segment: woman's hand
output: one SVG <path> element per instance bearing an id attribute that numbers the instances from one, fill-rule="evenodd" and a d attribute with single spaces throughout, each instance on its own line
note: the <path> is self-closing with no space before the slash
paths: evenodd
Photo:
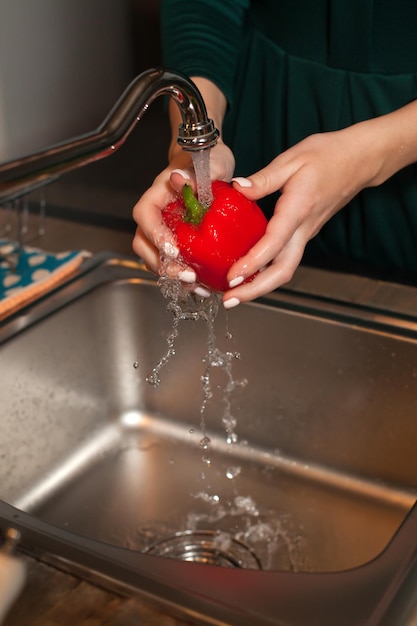
<path id="1" fill-rule="evenodd" d="M 229 308 L 267 293 L 288 282 L 292 277 L 302 258 L 306 244 L 334 214 L 347 204 L 357 193 L 366 187 L 379 185 L 405 166 L 417 161 L 417 100 L 391 113 L 337 131 L 312 135 L 278 156 L 267 166 L 246 179 L 235 179 L 235 185 L 248 199 L 257 200 L 279 190 L 281 194 L 265 234 L 253 248 L 230 268 L 228 275 L 230 288 L 223 296 L 224 307 Z M 182 279 L 192 283 L 196 280 L 194 271 L 174 263 L 178 254 L 172 234 L 162 221 L 161 210 L 184 185 L 184 176 L 193 180 L 191 156 L 177 147 L 173 139 L 170 152 L 170 166 L 160 174 L 134 208 L 134 217 L 138 225 L 133 245 L 135 251 L 154 272 L 159 270 L 161 252 L 172 259 L 171 269 L 174 275 L 183 272 Z M 204 78 L 194 78 L 206 102 L 209 115 L 220 130 L 226 106 L 224 95 L 214 84 Z M 234 159 L 230 150 L 220 141 L 211 152 L 211 178 L 229 181 L 233 173 Z M 172 108 L 173 129 L 178 128 L 178 112 Z M 252 281 L 244 284 L 244 279 L 258 273 Z"/>
<path id="2" fill-rule="evenodd" d="M 172 233 L 164 223 L 162 219 L 162 210 L 168 203 L 174 199 L 176 193 L 181 191 L 185 181 L 196 187 L 191 154 L 179 148 L 173 155 L 169 166 L 158 175 L 151 186 L 138 201 L 133 210 L 133 216 L 137 226 L 133 244 L 134 252 L 143 259 L 148 269 L 156 273 L 160 271 L 161 257 L 165 259 L 164 271 L 173 277 L 177 276 L 185 282 L 192 284 L 196 282 L 195 272 L 176 260 L 179 253 Z M 231 151 L 220 139 L 216 146 L 211 150 L 210 159 L 210 171 L 212 179 L 231 181 L 234 169 L 234 158 Z"/>
<path id="3" fill-rule="evenodd" d="M 417 101 L 414 101 L 391 113 L 359 123 L 338 131 L 313 135 L 307 138 L 280 155 L 266 167 L 246 179 L 237 179 L 235 184 L 243 194 L 254 201 L 279 190 L 281 194 L 265 235 L 248 253 L 231 267 L 228 276 L 231 289 L 223 295 L 224 307 L 229 308 L 267 293 L 288 282 L 292 277 L 302 258 L 306 244 L 334 214 L 347 204 L 358 192 L 367 187 L 380 185 L 402 168 L 417 161 Z M 242 284 L 244 279 L 257 271 L 261 271 L 250 283 Z"/>
<path id="4" fill-rule="evenodd" d="M 380 184 L 402 167 L 417 158 L 416 147 L 405 145 L 405 138 L 409 132 L 407 121 L 417 114 L 416 103 L 405 114 L 405 110 L 354 125 L 343 130 L 310 136 L 277 157 L 267 166 L 248 178 L 233 179 L 236 187 L 250 200 L 257 200 L 279 190 L 281 193 L 264 237 L 243 257 L 232 266 L 228 274 L 230 289 L 223 296 L 224 307 L 229 308 L 267 293 L 288 282 L 292 277 L 302 258 L 306 244 L 336 212 L 343 207 L 363 188 Z M 259 272 L 251 282 L 242 285 L 245 278 Z M 403 120 L 402 133 L 398 131 Z"/>
<path id="5" fill-rule="evenodd" d="M 172 233 L 162 220 L 162 210 L 182 189 L 185 182 L 191 183 L 196 190 L 196 185 L 191 154 L 182 150 L 177 143 L 178 124 L 182 121 L 177 105 L 170 100 L 169 108 L 172 136 L 168 157 L 169 166 L 156 177 L 152 185 L 139 200 L 133 210 L 133 219 L 138 224 L 132 246 L 135 253 L 143 259 L 147 268 L 159 274 L 161 263 L 161 256 L 164 260 L 163 272 L 173 277 L 177 277 L 193 286 L 191 288 L 203 295 L 209 295 L 209 292 L 196 284 L 196 276 L 194 271 L 177 260 L 179 253 Z M 226 108 L 226 98 L 219 88 L 208 79 L 194 76 L 193 80 L 199 89 L 206 105 L 208 116 L 212 120 L 221 134 L 223 120 Z M 234 173 L 235 161 L 232 152 L 223 142 L 221 136 L 210 154 L 210 175 L 212 180 L 218 179 L 229 182 Z"/>

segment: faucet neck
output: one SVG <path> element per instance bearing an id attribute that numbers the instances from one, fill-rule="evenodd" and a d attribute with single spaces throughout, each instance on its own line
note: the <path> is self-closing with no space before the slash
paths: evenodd
<path id="1" fill-rule="evenodd" d="M 95 131 L 69 140 L 28 156 L 11 161 L 0 165 L 0 202 L 7 202 L 57 179 L 60 175 L 112 154 L 122 145 L 136 124 L 143 116 L 153 101 L 161 95 L 167 95 L 173 98 L 180 110 L 182 122 L 179 128 L 178 143 L 187 151 L 203 150 L 214 146 L 219 134 L 212 121 L 208 118 L 204 102 L 196 85 L 184 74 L 161 68 L 146 71 L 139 75 L 127 88 L 103 122 Z"/>
<path id="2" fill-rule="evenodd" d="M 167 95 L 175 101 L 181 114 L 182 123 L 179 127 L 178 143 L 186 150 L 199 150 L 213 147 L 216 143 L 219 133 L 212 120 L 208 119 L 206 108 L 202 97 L 197 87 L 191 79 L 179 72 L 162 68 L 149 70 L 141 74 L 131 83 L 102 124 L 101 128 L 106 128 L 109 133 L 120 131 L 123 127 L 124 134 L 130 132 L 129 124 L 139 121 L 152 102 L 161 95 Z M 136 120 L 131 120 L 129 113 L 132 109 L 137 111 Z"/>

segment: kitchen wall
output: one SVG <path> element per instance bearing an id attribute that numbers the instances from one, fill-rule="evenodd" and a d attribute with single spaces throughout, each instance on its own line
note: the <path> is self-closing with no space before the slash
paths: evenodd
<path id="1" fill-rule="evenodd" d="M 132 27 L 132 3 L 127 0 L 28 0 L 1 0 L 0 9 L 0 161 L 10 159 L 95 128 L 102 120 L 133 76 Z M 145 2 L 136 2 L 138 12 Z"/>
<path id="2" fill-rule="evenodd" d="M 99 124 L 114 104 L 131 78 L 143 71 L 161 64 L 159 21 L 159 0 L 35 0 L 0 0 L 0 162 L 93 129 Z M 104 225 L 133 232 L 132 207 L 165 165 L 170 135 L 164 100 L 160 98 L 155 101 L 121 148 L 110 157 L 93 163 L 62 176 L 60 180 L 47 186 L 44 191 L 48 214 L 78 222 Z M 36 209 L 38 198 L 34 193 L 33 201 Z"/>

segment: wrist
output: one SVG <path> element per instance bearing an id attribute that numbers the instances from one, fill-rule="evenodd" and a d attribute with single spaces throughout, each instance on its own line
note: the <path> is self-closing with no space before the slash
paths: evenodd
<path id="1" fill-rule="evenodd" d="M 223 122 L 227 106 L 227 101 L 225 96 L 221 90 L 211 81 L 203 77 L 194 76 L 192 79 L 201 93 L 207 110 L 207 115 L 209 119 L 211 119 L 221 135 Z"/>
<path id="2" fill-rule="evenodd" d="M 367 163 L 365 170 L 368 178 L 366 186 L 376 186 L 381 184 L 403 168 L 417 161 L 417 101 L 393 112 L 355 125 L 361 136 L 359 145 L 364 152 Z"/>

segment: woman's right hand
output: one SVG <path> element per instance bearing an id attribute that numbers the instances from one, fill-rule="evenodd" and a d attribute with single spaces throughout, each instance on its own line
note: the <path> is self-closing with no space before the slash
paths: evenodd
<path id="1" fill-rule="evenodd" d="M 142 258 L 147 268 L 154 272 L 159 274 L 161 263 L 161 256 L 164 260 L 164 271 L 172 277 L 178 277 L 185 282 L 192 284 L 196 282 L 195 271 L 176 260 L 179 254 L 173 234 L 162 220 L 162 210 L 175 196 L 182 188 L 186 182 L 192 184 L 195 190 L 196 185 L 191 153 L 183 151 L 179 146 L 171 150 L 171 158 L 169 166 L 162 171 L 155 179 L 152 185 L 142 196 L 136 204 L 133 210 L 133 217 L 137 226 L 132 246 L 135 253 Z M 210 171 L 211 179 L 224 180 L 229 182 L 233 175 L 235 162 L 232 152 L 220 139 L 216 146 L 211 149 L 210 160 Z"/>

